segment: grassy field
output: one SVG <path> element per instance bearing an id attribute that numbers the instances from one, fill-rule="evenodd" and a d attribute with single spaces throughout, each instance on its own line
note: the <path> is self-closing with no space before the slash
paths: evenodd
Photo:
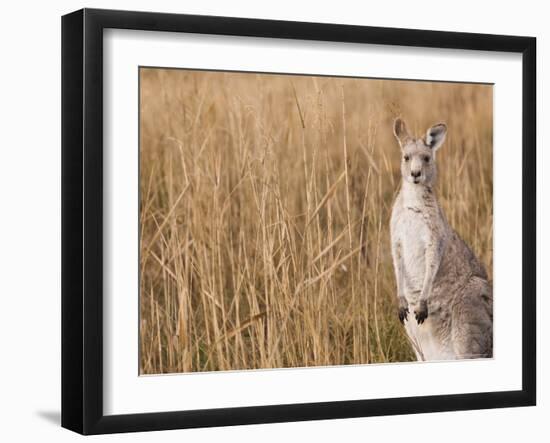
<path id="1" fill-rule="evenodd" d="M 392 120 L 400 114 L 417 135 L 423 135 L 430 125 L 444 120 L 450 129 L 446 142 L 438 153 L 439 176 L 437 193 L 450 223 L 480 257 L 492 279 L 492 86 L 483 85 L 146 69 L 140 69 L 140 370 L 141 374 L 397 362 L 415 359 L 398 317 L 389 236 L 389 221 L 392 203 L 400 184 L 400 151 L 392 133 Z"/>

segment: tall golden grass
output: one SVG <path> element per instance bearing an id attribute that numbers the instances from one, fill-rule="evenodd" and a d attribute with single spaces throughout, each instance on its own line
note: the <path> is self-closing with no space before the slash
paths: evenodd
<path id="1" fill-rule="evenodd" d="M 432 124 L 444 120 L 449 126 L 448 139 L 438 155 L 439 176 L 437 194 L 451 224 L 476 252 L 492 276 L 492 86 L 483 85 L 152 69 L 140 69 L 140 370 L 142 374 L 398 362 L 415 359 L 398 317 L 388 227 L 392 203 L 400 184 L 400 152 L 391 132 L 393 118 L 401 114 L 418 136 Z"/>

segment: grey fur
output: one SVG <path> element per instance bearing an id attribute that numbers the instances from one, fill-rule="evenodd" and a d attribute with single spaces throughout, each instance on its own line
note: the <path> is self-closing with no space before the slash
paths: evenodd
<path id="1" fill-rule="evenodd" d="M 392 250 L 399 306 L 399 314 L 419 360 L 437 360 L 493 357 L 493 306 L 492 287 L 483 266 L 468 246 L 448 223 L 433 190 L 436 178 L 435 153 L 444 142 L 447 130 L 446 124 L 433 125 L 427 132 L 425 138 L 415 138 L 410 135 L 403 120 L 397 119 L 394 124 L 394 132 L 402 151 L 402 185 L 393 207 L 390 226 Z"/>

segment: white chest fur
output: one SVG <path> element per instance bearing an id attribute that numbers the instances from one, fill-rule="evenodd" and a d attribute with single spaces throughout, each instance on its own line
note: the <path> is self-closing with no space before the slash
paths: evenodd
<path id="1" fill-rule="evenodd" d="M 416 194 L 412 192 L 408 192 L 404 189 L 398 199 L 393 209 L 391 229 L 392 241 L 398 242 L 400 246 L 400 250 L 403 266 L 403 280 L 405 296 L 410 303 L 414 303 L 418 297 L 421 290 L 425 274 L 425 259 L 426 247 L 431 239 L 431 232 L 427 215 L 420 197 Z"/>
<path id="2" fill-rule="evenodd" d="M 421 290 L 425 272 L 425 257 L 426 245 L 429 239 L 429 230 L 425 220 L 420 213 L 409 210 L 410 214 L 405 214 L 400 220 L 398 226 L 398 237 L 402 246 L 402 253 L 404 269 L 404 281 L 408 294 L 412 302 L 413 295 Z"/>

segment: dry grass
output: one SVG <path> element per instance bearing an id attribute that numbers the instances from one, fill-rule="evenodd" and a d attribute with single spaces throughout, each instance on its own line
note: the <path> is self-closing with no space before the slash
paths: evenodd
<path id="1" fill-rule="evenodd" d="M 492 276 L 492 86 L 437 83 L 141 69 L 140 272 L 140 370 L 142 374 L 412 361 L 413 354 L 396 314 L 395 286 L 389 244 L 389 220 L 392 203 L 400 182 L 400 153 L 391 131 L 392 119 L 400 113 L 419 136 L 434 122 L 446 121 L 451 133 L 438 155 L 439 175 L 438 195 L 450 222 L 479 256 Z"/>

